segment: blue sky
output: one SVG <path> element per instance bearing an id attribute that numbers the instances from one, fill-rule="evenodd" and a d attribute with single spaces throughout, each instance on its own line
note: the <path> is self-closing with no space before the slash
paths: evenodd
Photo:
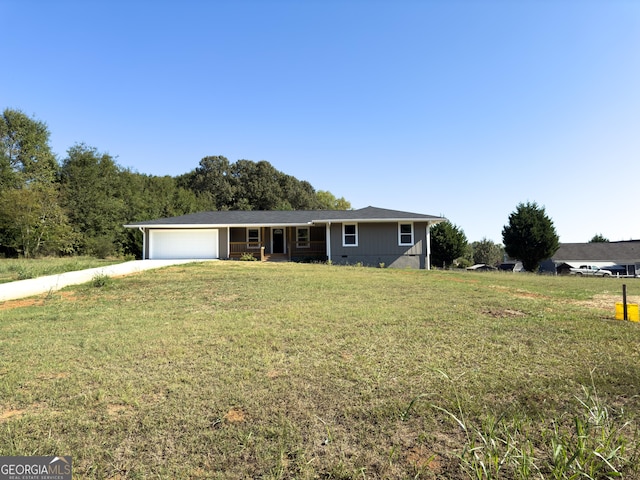
<path id="1" fill-rule="evenodd" d="M 445 216 L 464 230 L 470 242 L 486 238 L 501 243 L 501 231 L 519 202 L 535 202 L 545 207 L 563 242 L 585 242 L 598 232 L 612 240 L 640 239 L 640 2 L 617 0 L 589 1 L 378 0 L 96 1 L 0 0 L 3 37 L 0 107 L 18 109 L 48 124 L 52 148 L 62 161 L 68 148 L 80 141 L 114 156 L 120 165 L 145 174 L 174 176 L 193 170 L 205 155 L 223 155 L 232 160 L 268 160 L 275 168 L 350 201 L 354 208 L 373 206 Z"/>

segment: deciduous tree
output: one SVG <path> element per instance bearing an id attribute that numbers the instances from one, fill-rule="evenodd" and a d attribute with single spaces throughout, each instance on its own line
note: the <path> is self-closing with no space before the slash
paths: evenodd
<path id="1" fill-rule="evenodd" d="M 34 182 L 20 188 L 10 188 L 0 191 L 0 241 L 26 258 L 30 258 L 43 254 L 67 254 L 73 251 L 74 236 L 65 214 L 58 201 L 58 192 L 54 184 L 43 182 Z"/>
<path id="2" fill-rule="evenodd" d="M 69 149 L 61 169 L 61 181 L 64 205 L 79 240 L 78 252 L 103 257 L 118 253 L 121 249 L 117 241 L 123 234 L 123 225 L 126 220 L 127 202 L 132 200 L 123 182 L 122 171 L 110 155 L 98 152 L 96 148 L 81 144 L 77 144 Z"/>
<path id="3" fill-rule="evenodd" d="M 493 241 L 484 238 L 480 241 L 472 242 L 473 256 L 473 260 L 475 264 L 483 264 L 495 266 L 502 261 L 504 254 L 504 250 L 502 246 L 493 242 Z"/>
<path id="4" fill-rule="evenodd" d="M 210 209 L 217 210 L 229 209 L 233 203 L 235 194 L 231 170 L 231 165 L 228 159 L 223 156 L 207 156 L 202 159 L 196 169 L 178 178 L 178 185 L 188 188 L 193 191 L 198 195 L 209 200 L 210 204 Z"/>
<path id="5" fill-rule="evenodd" d="M 57 182 L 58 165 L 49 145 L 49 132 L 46 124 L 30 117 L 17 110 L 5 109 L 0 119 L 0 241 L 5 248 L 28 257 L 34 256 L 40 253 L 58 253 L 58 250 L 66 250 L 69 238 L 66 218 L 58 202 L 58 186 Z"/>
<path id="6" fill-rule="evenodd" d="M 279 171 L 267 161 L 239 160 L 232 164 L 224 156 L 210 156 L 202 159 L 199 166 L 193 171 L 177 178 L 177 185 L 194 191 L 202 201 L 209 201 L 210 209 L 219 210 L 293 210 L 330 209 L 350 209 L 350 204 L 344 198 L 336 199 L 328 192 L 324 195 L 317 194 L 310 182 L 299 180 L 292 176 Z"/>
<path id="7" fill-rule="evenodd" d="M 55 181 L 58 165 L 49 145 L 50 133 L 45 123 L 29 117 L 19 110 L 5 109 L 0 119 L 0 185 L 18 187 L 33 181 Z"/>
<path id="8" fill-rule="evenodd" d="M 344 197 L 336 198 L 332 193 L 328 191 L 318 190 L 316 194 L 321 209 L 330 210 L 351 210 L 352 208 L 351 204 Z"/>

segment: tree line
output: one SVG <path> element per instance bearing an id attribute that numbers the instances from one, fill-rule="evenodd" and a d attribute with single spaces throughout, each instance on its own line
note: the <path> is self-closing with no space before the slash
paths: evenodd
<path id="1" fill-rule="evenodd" d="M 237 160 L 234 164 L 222 156 L 209 156 L 202 159 L 194 170 L 176 177 L 141 174 L 118 165 L 112 156 L 82 143 L 71 146 L 60 163 L 49 145 L 50 133 L 46 124 L 17 110 L 5 109 L 0 118 L 0 255 L 32 257 L 47 255 L 141 256 L 141 233 L 133 229 L 124 229 L 124 223 L 182 215 L 207 210 L 274 210 L 351 209 L 350 203 L 343 198 L 337 198 L 328 191 L 316 191 L 311 184 L 279 171 L 266 161 Z"/>
<path id="2" fill-rule="evenodd" d="M 193 171 L 176 177 L 146 175 L 122 167 L 108 154 L 81 143 L 71 146 L 60 163 L 49 145 L 50 133 L 46 124 L 17 110 L 5 109 L 0 119 L 0 256 L 91 255 L 100 257 L 130 255 L 140 258 L 142 241 L 140 231 L 123 228 L 124 223 L 176 216 L 207 210 L 276 210 L 351 209 L 351 203 L 326 191 L 316 191 L 311 184 L 279 171 L 266 161 L 239 160 L 233 163 L 223 156 L 206 156 Z M 525 270 L 536 271 L 542 260 L 551 257 L 559 248 L 559 240 L 552 222 L 543 208 L 534 203 L 518 204 L 502 231 L 504 246 L 485 239 L 470 244 L 461 228 L 447 221 L 434 226 L 431 231 L 432 264 L 437 267 L 466 266 L 480 263 L 496 266 L 507 256 L 522 261 Z M 595 235 L 591 242 L 609 241 L 601 235 Z"/>

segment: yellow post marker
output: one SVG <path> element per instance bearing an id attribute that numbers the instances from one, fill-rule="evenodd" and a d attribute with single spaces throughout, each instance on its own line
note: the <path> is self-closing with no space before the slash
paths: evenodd
<path id="1" fill-rule="evenodd" d="M 627 320 L 634 322 L 640 322 L 639 304 L 627 304 Z M 615 305 L 615 318 L 618 320 L 624 320 L 624 304 L 621 302 L 617 302 Z"/>

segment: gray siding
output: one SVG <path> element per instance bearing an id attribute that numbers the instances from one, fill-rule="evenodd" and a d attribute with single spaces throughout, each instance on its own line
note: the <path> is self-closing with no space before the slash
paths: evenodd
<path id="1" fill-rule="evenodd" d="M 385 223 L 358 223 L 358 246 L 343 246 L 342 229 L 342 223 L 331 224 L 331 259 L 334 264 L 352 264 L 361 263 L 368 266 L 378 266 L 382 263 L 389 267 L 404 268 L 426 268 L 426 230 L 427 224 L 423 222 L 414 222 L 414 244 L 410 246 L 399 245 L 398 234 L 398 222 L 389 222 Z"/>

